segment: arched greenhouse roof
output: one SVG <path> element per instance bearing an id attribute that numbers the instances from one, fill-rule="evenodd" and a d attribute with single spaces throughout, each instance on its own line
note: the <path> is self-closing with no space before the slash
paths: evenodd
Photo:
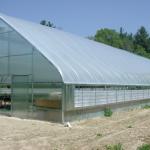
<path id="1" fill-rule="evenodd" d="M 53 28 L 47 27 L 42 25 L 19 19 L 0 14 L 0 18 L 8 24 L 30 43 L 48 59 L 57 69 L 61 75 L 64 83 L 73 84 L 97 84 L 130 85 L 150 85 L 150 60 L 122 50 L 108 46 L 104 44 L 95 42 L 91 40 L 58 30 Z"/>

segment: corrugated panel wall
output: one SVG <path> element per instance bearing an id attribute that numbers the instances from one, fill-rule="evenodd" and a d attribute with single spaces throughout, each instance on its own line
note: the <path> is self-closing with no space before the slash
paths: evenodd
<path id="1" fill-rule="evenodd" d="M 78 107 L 93 106 L 105 104 L 121 102 L 128 101 L 138 100 L 145 99 L 149 99 L 150 97 L 150 89 L 116 89 L 98 88 L 89 87 L 87 88 L 76 87 L 74 91 L 74 107 Z"/>

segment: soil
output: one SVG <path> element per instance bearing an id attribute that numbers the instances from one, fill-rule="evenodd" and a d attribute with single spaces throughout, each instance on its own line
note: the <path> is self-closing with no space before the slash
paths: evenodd
<path id="1" fill-rule="evenodd" d="M 114 113 L 112 117 L 100 117 L 92 119 L 70 123 L 72 127 L 65 127 L 61 124 L 41 121 L 20 119 L 11 117 L 0 116 L 0 150 L 106 150 L 106 145 L 115 144 L 121 143 L 124 149 L 125 150 L 136 150 L 138 146 L 142 145 L 144 143 L 150 144 L 150 109 L 137 109 L 135 110 L 131 110 L 127 112 L 118 112 Z"/>

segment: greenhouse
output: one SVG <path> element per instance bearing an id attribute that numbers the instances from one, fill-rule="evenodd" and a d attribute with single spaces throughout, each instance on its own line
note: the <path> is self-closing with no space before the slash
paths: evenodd
<path id="1" fill-rule="evenodd" d="M 0 113 L 2 114 L 24 118 L 29 118 L 62 122 L 76 120 L 84 119 L 100 115 L 101 111 L 106 107 L 115 108 L 145 104 L 150 102 L 150 60 L 134 54 L 84 38 L 56 29 L 23 20 L 0 14 Z"/>

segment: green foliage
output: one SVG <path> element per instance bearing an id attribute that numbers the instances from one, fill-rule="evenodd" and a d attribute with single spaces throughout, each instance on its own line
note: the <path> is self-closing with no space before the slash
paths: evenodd
<path id="1" fill-rule="evenodd" d="M 109 108 L 105 108 L 104 111 L 104 116 L 109 117 L 111 117 L 113 113 L 111 109 Z"/>
<path id="2" fill-rule="evenodd" d="M 119 35 L 116 31 L 111 29 L 105 29 L 107 28 L 99 30 L 98 30 L 95 36 L 95 40 L 99 42 L 106 43 L 104 44 L 110 45 L 116 47 L 122 47 L 122 42 Z"/>
<path id="3" fill-rule="evenodd" d="M 122 146 L 123 145 L 119 143 L 115 145 L 106 145 L 106 150 L 124 150 Z"/>
<path id="4" fill-rule="evenodd" d="M 146 105 L 142 108 L 146 109 L 150 109 L 150 105 Z"/>
<path id="5" fill-rule="evenodd" d="M 97 133 L 96 136 L 98 137 L 102 137 L 102 134 L 101 133 Z"/>
<path id="6" fill-rule="evenodd" d="M 137 32 L 135 35 L 135 39 L 134 43 L 137 45 L 138 45 L 142 46 L 145 50 L 146 52 L 150 52 L 150 40 L 149 35 L 145 28 L 145 27 L 142 26 Z"/>
<path id="7" fill-rule="evenodd" d="M 143 144 L 143 145 L 138 147 L 137 150 L 150 150 L 150 144 Z"/>
<path id="8" fill-rule="evenodd" d="M 39 24 L 43 25 L 54 28 L 56 28 L 56 26 L 52 23 L 49 21 L 43 20 L 39 22 L 41 23 Z"/>
<path id="9" fill-rule="evenodd" d="M 95 41 L 103 43 L 114 47 L 126 50 L 136 54 L 142 56 L 149 58 L 150 58 L 150 37 L 145 27 L 141 27 L 134 36 L 132 33 L 123 32 L 125 31 L 121 27 L 119 32 L 115 31 L 117 30 L 109 29 L 106 28 L 98 30 L 95 35 L 94 38 L 92 37 L 91 39 L 94 39 Z"/>
<path id="10" fill-rule="evenodd" d="M 132 128 L 132 126 L 130 125 L 128 126 L 126 127 L 128 128 Z"/>

